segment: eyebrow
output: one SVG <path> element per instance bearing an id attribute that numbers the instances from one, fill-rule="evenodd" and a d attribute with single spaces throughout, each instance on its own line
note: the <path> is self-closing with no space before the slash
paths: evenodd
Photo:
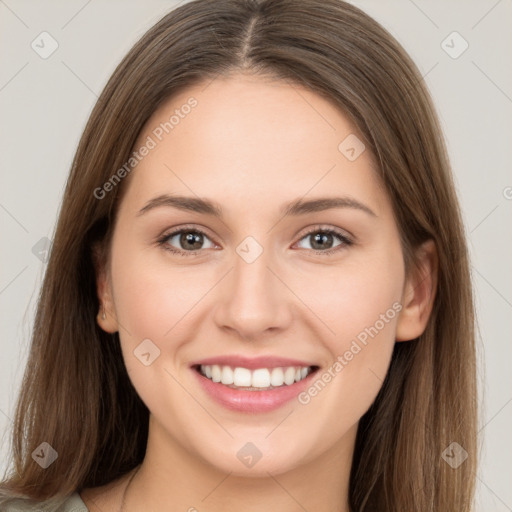
<path id="1" fill-rule="evenodd" d="M 299 199 L 286 204 L 280 210 L 282 216 L 294 216 L 323 211 L 336 208 L 348 208 L 362 211 L 373 217 L 378 217 L 368 206 L 353 198 L 347 197 L 326 197 L 309 200 L 305 200 Z M 159 207 L 172 207 L 181 210 L 210 215 L 220 218 L 223 218 L 223 212 L 221 207 L 218 203 L 205 199 L 176 195 L 173 196 L 165 194 L 151 199 L 145 205 L 138 213 L 137 216 L 143 215 L 149 211 Z"/>

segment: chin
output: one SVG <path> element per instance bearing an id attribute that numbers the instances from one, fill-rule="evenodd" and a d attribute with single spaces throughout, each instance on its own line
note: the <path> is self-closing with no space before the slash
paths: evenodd
<path id="1" fill-rule="evenodd" d="M 273 475 L 277 475 L 288 472 L 301 465 L 304 460 L 293 447 L 300 446 L 300 443 L 290 442 L 289 445 L 291 453 L 285 450 L 280 449 L 280 446 L 269 446 L 269 441 L 267 438 L 266 443 L 263 441 L 261 443 L 248 441 L 239 442 L 235 441 L 228 445 L 234 448 L 213 453 L 212 451 L 202 455 L 207 463 L 224 473 L 228 473 L 235 477 L 268 478 L 269 474 Z"/>

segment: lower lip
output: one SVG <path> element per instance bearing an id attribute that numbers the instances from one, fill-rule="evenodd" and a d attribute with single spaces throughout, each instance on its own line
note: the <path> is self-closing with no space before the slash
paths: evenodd
<path id="1" fill-rule="evenodd" d="M 300 381 L 290 385 L 284 385 L 271 390 L 263 391 L 249 391 L 231 388 L 220 383 L 216 383 L 199 373 L 195 368 L 191 369 L 198 379 L 200 384 L 209 396 L 218 403 L 228 409 L 239 412 L 254 413 L 260 413 L 272 411 L 282 406 L 293 399 L 299 394 L 307 388 L 313 375 L 317 372 L 315 371 L 311 372 L 308 376 Z"/>

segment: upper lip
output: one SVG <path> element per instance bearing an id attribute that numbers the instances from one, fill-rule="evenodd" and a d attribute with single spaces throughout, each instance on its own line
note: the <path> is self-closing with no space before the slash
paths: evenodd
<path id="1" fill-rule="evenodd" d="M 208 365 L 230 366 L 234 368 L 239 367 L 250 369 L 288 367 L 305 367 L 316 366 L 310 362 L 308 362 L 290 358 L 271 356 L 261 356 L 253 358 L 249 358 L 238 355 L 228 355 L 224 356 L 212 357 L 191 363 L 191 366 Z"/>

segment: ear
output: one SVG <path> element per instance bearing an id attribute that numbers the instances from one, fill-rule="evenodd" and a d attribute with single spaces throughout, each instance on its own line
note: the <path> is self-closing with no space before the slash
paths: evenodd
<path id="1" fill-rule="evenodd" d="M 96 318 L 99 326 L 106 332 L 110 333 L 114 333 L 118 331 L 118 325 L 113 300 L 111 283 L 103 248 L 99 244 L 95 244 L 92 249 L 93 262 L 95 270 L 97 295 L 100 305 L 99 311 Z"/>
<path id="2" fill-rule="evenodd" d="M 438 258 L 436 246 L 434 240 L 428 240 L 419 247 L 416 251 L 416 257 L 418 262 L 417 267 L 411 268 L 410 275 L 406 277 L 401 301 L 403 308 L 400 313 L 397 324 L 396 337 L 396 341 L 407 341 L 412 340 L 420 336 L 424 331 L 428 322 L 433 306 L 437 288 L 438 276 Z"/>

